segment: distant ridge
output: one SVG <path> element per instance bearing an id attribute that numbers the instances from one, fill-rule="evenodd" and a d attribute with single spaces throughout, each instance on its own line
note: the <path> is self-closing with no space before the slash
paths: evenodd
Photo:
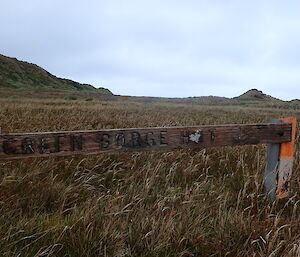
<path id="1" fill-rule="evenodd" d="M 299 104 L 300 103 L 300 99 L 294 99 L 288 102 L 293 103 Z"/>
<path id="2" fill-rule="evenodd" d="M 76 91 L 81 91 L 96 92 L 102 94 L 107 94 L 112 95 L 111 91 L 105 88 L 95 88 L 94 86 L 87 84 L 83 84 L 67 79 L 59 78 L 51 74 L 44 69 L 34 64 L 22 61 L 20 61 L 15 58 L 8 57 L 0 54 L 0 87 L 4 88 L 19 89 L 30 89 L 53 90 Z"/>
<path id="3" fill-rule="evenodd" d="M 231 98 L 216 96 L 199 96 L 180 98 L 152 97 L 147 96 L 141 97 L 136 96 L 114 95 L 109 89 L 103 88 L 96 88 L 93 86 L 88 84 L 84 84 L 71 80 L 57 77 L 37 65 L 6 56 L 0 54 L 0 89 L 2 97 L 11 97 L 17 95 L 30 95 L 41 96 L 43 92 L 45 97 L 57 94 L 72 99 L 79 97 L 87 97 L 91 99 L 97 95 L 101 98 L 105 97 L 110 99 L 119 100 L 125 100 L 125 99 L 137 101 L 145 103 L 159 102 L 182 103 L 186 103 L 210 105 L 237 105 L 246 106 L 256 104 L 261 105 L 266 104 L 275 105 L 289 104 L 292 106 L 300 106 L 300 100 L 296 99 L 289 101 L 284 101 L 268 95 L 257 89 L 252 89 L 236 97 Z"/>
<path id="4" fill-rule="evenodd" d="M 249 101 L 263 101 L 276 102 L 283 101 L 279 99 L 277 99 L 269 95 L 264 94 L 263 92 L 257 89 L 253 89 L 249 90 L 243 94 L 237 97 L 232 98 L 236 100 Z"/>

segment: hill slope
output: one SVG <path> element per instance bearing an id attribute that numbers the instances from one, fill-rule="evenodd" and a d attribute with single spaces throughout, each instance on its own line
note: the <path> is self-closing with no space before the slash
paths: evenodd
<path id="1" fill-rule="evenodd" d="M 51 74 L 47 71 L 37 65 L 17 60 L 16 58 L 11 58 L 0 54 L 0 87 L 16 88 L 29 89 L 51 89 L 73 91 L 90 91 L 99 93 L 104 94 L 112 94 L 108 89 L 104 88 L 96 88 L 91 85 L 86 84 L 82 84 L 71 80 L 59 78 Z"/>
<path id="2" fill-rule="evenodd" d="M 264 94 L 263 92 L 256 89 L 252 89 L 250 90 L 249 90 L 243 94 L 237 97 L 236 97 L 232 99 L 243 101 L 257 101 L 274 102 L 280 102 L 282 101 L 271 96 Z"/>

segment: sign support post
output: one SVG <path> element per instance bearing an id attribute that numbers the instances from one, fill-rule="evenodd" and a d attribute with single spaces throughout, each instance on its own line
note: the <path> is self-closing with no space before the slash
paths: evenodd
<path id="1" fill-rule="evenodd" d="M 272 122 L 277 124 L 282 123 L 292 123 L 291 132 L 291 141 L 282 143 L 268 144 L 267 149 L 267 161 L 265 173 L 264 178 L 264 191 L 267 195 L 270 200 L 274 201 L 276 198 L 281 199 L 286 198 L 289 196 L 291 189 L 291 177 L 293 165 L 293 159 L 294 145 L 296 133 L 296 118 L 284 118 L 277 120 L 272 120 Z"/>
<path id="2" fill-rule="evenodd" d="M 278 174 L 278 184 L 277 191 L 276 193 L 279 199 L 285 198 L 289 196 L 291 189 L 291 176 L 292 172 L 293 164 L 294 145 L 296 133 L 296 119 L 294 118 L 284 118 L 286 119 L 281 119 L 279 120 L 283 123 L 291 123 L 292 125 L 292 138 L 290 142 L 286 142 L 281 144 L 279 157 Z"/>

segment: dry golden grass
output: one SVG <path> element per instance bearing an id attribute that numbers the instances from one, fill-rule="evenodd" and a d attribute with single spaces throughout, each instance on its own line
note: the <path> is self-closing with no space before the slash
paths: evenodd
<path id="1" fill-rule="evenodd" d="M 0 162 L 0 256 L 167 256 L 300 256 L 299 167 L 299 150 L 295 154 L 295 164 L 293 174 L 293 193 L 288 201 L 269 203 L 262 193 L 262 182 L 265 165 L 265 146 L 226 147 L 197 151 L 193 150 L 143 153 L 125 153 L 105 155 L 33 159 Z M 211 124 L 266 122 L 273 118 L 294 116 L 300 120 L 300 111 L 294 110 L 259 108 L 244 108 L 225 106 L 205 106 L 193 104 L 149 103 L 126 101 L 108 101 L 97 99 L 90 101 L 74 101 L 59 99 L 7 99 L 1 98 L 0 125 L 4 132 L 48 131 L 132 127 L 192 125 Z"/>

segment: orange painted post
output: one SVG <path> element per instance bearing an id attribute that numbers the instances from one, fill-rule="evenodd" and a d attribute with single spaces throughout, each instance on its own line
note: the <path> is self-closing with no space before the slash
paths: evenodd
<path id="1" fill-rule="evenodd" d="M 279 199 L 285 198 L 289 196 L 291 188 L 290 185 L 292 171 L 293 163 L 294 144 L 295 140 L 296 132 L 296 119 L 294 118 L 284 118 L 279 120 L 283 123 L 291 123 L 292 125 L 292 137 L 290 142 L 282 143 L 281 142 L 279 154 L 278 173 L 277 187 L 276 194 Z"/>

